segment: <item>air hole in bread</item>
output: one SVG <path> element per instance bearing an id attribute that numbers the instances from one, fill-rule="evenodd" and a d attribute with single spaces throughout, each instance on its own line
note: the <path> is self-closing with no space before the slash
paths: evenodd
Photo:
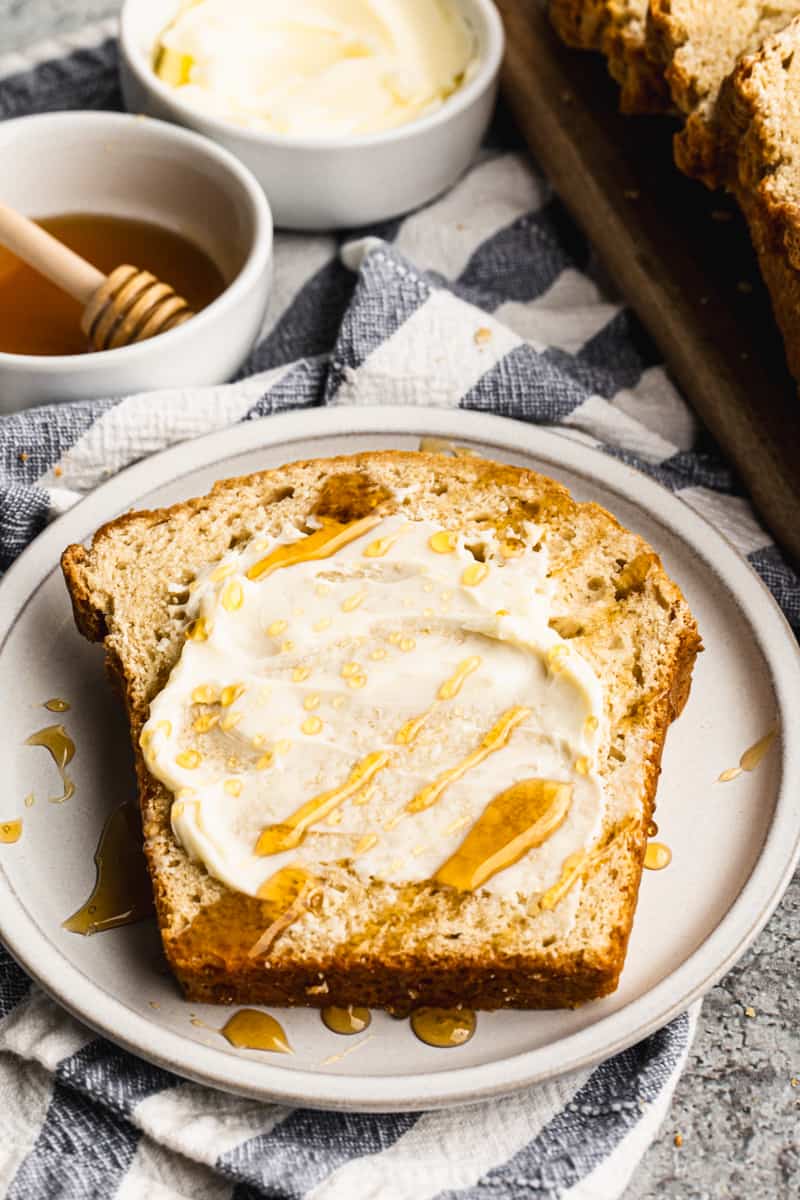
<path id="1" fill-rule="evenodd" d="M 430 490 L 433 495 L 440 496 L 447 494 L 449 489 L 447 485 L 442 483 L 434 483 Z"/>
<path id="2" fill-rule="evenodd" d="M 573 618 L 566 616 L 551 618 L 548 623 L 561 637 L 567 640 L 573 638 L 581 636 L 584 631 L 584 626 L 579 622 Z"/>
<path id="3" fill-rule="evenodd" d="M 519 510 L 530 519 L 535 520 L 540 516 L 542 509 L 542 505 L 540 501 L 531 501 L 526 499 L 515 497 L 517 499 Z"/>
<path id="4" fill-rule="evenodd" d="M 344 523 L 362 518 L 370 513 L 392 497 L 389 489 L 364 472 L 343 472 L 324 479 L 313 509 L 313 514 L 319 517 L 327 516 Z"/>
<path id="5" fill-rule="evenodd" d="M 782 66 L 785 71 L 788 71 L 792 65 L 794 53 L 792 52 L 787 55 L 782 61 Z"/>
<path id="6" fill-rule="evenodd" d="M 482 542 L 466 544 L 465 548 L 477 562 L 485 562 L 486 554 L 486 545 Z"/>
<path id="7" fill-rule="evenodd" d="M 228 549 L 232 549 L 245 544 L 252 538 L 252 532 L 248 530 L 244 530 L 232 535 L 228 542 Z"/>
<path id="8" fill-rule="evenodd" d="M 611 746 L 609 750 L 609 756 L 620 762 L 626 762 L 626 755 L 622 750 L 615 746 Z"/>
<path id="9" fill-rule="evenodd" d="M 270 503 L 276 503 L 283 500 L 288 499 L 293 497 L 295 493 L 295 487 L 287 486 L 276 491 L 270 498 Z"/>
<path id="10" fill-rule="evenodd" d="M 638 685 L 642 686 L 644 682 L 644 676 L 642 668 L 638 661 L 632 665 L 632 675 Z"/>
<path id="11" fill-rule="evenodd" d="M 587 585 L 589 590 L 595 592 L 603 590 L 605 586 L 605 580 L 601 577 L 596 576 L 589 579 Z"/>

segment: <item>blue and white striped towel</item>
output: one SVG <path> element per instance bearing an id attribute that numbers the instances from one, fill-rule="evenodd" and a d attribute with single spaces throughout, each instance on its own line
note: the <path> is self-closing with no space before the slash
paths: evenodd
<path id="1" fill-rule="evenodd" d="M 225 387 L 48 407 L 0 419 L 0 554 L 7 565 L 49 519 L 122 467 L 175 442 L 275 411 L 326 404 L 394 403 L 482 409 L 538 423 L 555 423 L 650 473 L 720 528 L 759 571 L 795 625 L 800 627 L 800 583 L 756 521 L 735 479 L 672 385 L 653 348 L 631 314 L 604 291 L 588 248 L 527 158 L 495 146 L 487 151 L 453 191 L 426 209 L 355 240 L 277 235 L 274 294 L 261 340 L 239 380 Z M 609 1200 L 620 1195 L 664 1117 L 692 1040 L 696 1009 L 608 1063 L 507 1098 L 446 1112 L 376 1116 L 315 1113 L 233 1098 L 181 1081 L 95 1037 L 40 993 L 0 948 L 0 1189 L 14 1200 L 99 1197 L 210 1200 L 501 1200 Z M 0 117 L 55 108 L 117 106 L 115 45 L 108 25 L 0 63 Z"/>

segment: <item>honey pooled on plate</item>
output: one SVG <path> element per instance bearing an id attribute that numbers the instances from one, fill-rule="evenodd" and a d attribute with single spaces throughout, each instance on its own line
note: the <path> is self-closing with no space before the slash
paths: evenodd
<path id="1" fill-rule="evenodd" d="M 430 1007 L 424 1007 L 412 1012 L 410 1019 L 411 1028 L 418 1039 L 428 1045 L 441 1048 L 450 1048 L 462 1045 L 473 1037 L 476 1026 L 476 1013 L 469 1008 L 449 1009 Z"/>
<path id="2" fill-rule="evenodd" d="M 245 1008 L 234 1013 L 219 1031 L 231 1045 L 237 1048 L 252 1049 L 282 1053 L 292 1053 L 285 1031 L 279 1022 L 269 1014 L 255 1009 Z"/>
<path id="3" fill-rule="evenodd" d="M 222 273 L 205 251 L 183 235 L 151 222 L 127 217 L 88 213 L 73 213 L 36 219 L 40 226 L 106 274 L 125 262 L 152 273 L 184 298 L 196 314 L 218 297 L 227 285 Z M 81 328 L 82 305 L 14 255 L 11 251 L 0 245 L 0 353 L 42 356 L 76 355 L 90 352 L 87 339 Z"/>

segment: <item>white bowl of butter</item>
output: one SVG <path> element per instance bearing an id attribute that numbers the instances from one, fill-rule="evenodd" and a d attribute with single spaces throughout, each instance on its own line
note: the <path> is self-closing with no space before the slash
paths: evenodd
<path id="1" fill-rule="evenodd" d="M 355 227 L 391 218 L 423 204 L 450 187 L 469 164 L 491 118 L 504 42 L 501 20 L 490 0 L 128 0 L 122 8 L 120 35 L 122 85 L 127 108 L 186 125 L 221 143 L 250 167 L 266 191 L 277 225 L 305 230 Z"/>

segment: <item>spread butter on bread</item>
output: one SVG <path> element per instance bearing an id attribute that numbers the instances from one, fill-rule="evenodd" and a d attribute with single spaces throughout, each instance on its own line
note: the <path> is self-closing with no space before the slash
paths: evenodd
<path id="1" fill-rule="evenodd" d="M 685 601 L 652 549 L 597 504 L 575 502 L 563 486 L 534 472 L 473 457 L 389 451 L 300 463 L 218 483 L 208 495 L 158 511 L 129 513 L 98 530 L 89 547 L 70 545 L 61 560 L 79 630 L 105 646 L 107 664 L 125 699 L 136 762 L 146 852 L 166 958 L 190 999 L 205 1002 L 382 1006 L 401 1013 L 422 1005 L 537 1008 L 578 1005 L 616 988 L 630 936 L 666 731 L 686 701 L 700 637 Z"/>

